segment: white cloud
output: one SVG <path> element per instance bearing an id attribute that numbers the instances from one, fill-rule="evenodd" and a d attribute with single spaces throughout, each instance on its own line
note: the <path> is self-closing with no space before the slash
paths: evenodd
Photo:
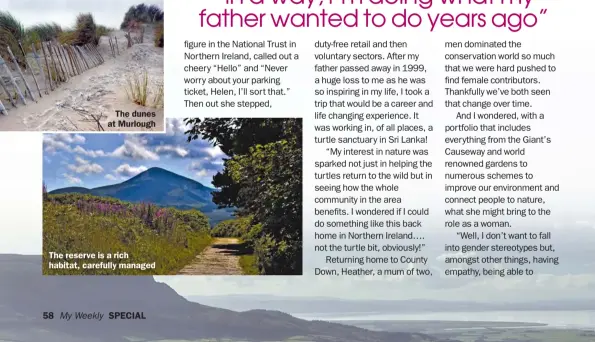
<path id="1" fill-rule="evenodd" d="M 98 164 L 94 163 L 90 163 L 89 161 L 82 158 L 76 155 L 75 160 L 75 164 L 68 165 L 68 168 L 72 171 L 78 174 L 98 174 L 103 172 L 103 167 Z"/>
<path id="2" fill-rule="evenodd" d="M 63 177 L 67 179 L 67 181 L 71 184 L 82 184 L 82 180 L 81 179 L 69 174 L 65 173 L 64 172 Z"/>
<path id="3" fill-rule="evenodd" d="M 215 158 L 217 157 L 224 156 L 225 155 L 218 146 L 214 146 L 216 147 L 209 147 L 204 149 L 205 152 L 208 153 L 211 158 Z"/>
<path id="4" fill-rule="evenodd" d="M 178 134 L 182 134 L 187 131 L 189 127 L 184 123 L 183 119 L 179 119 L 173 118 L 172 119 L 168 119 L 166 125 L 166 134 L 169 136 L 177 135 Z"/>
<path id="5" fill-rule="evenodd" d="M 203 169 L 199 171 L 196 174 L 197 177 L 206 177 L 208 174 L 207 170 Z"/>
<path id="6" fill-rule="evenodd" d="M 126 177 L 131 177 L 136 175 L 147 170 L 147 167 L 143 166 L 134 167 L 128 164 L 123 164 L 114 170 L 114 172 L 118 175 Z"/>
<path id="7" fill-rule="evenodd" d="M 151 151 L 144 145 L 142 140 L 134 138 L 127 139 L 122 146 L 119 147 L 110 154 L 111 156 L 121 158 L 125 158 L 137 160 L 159 160 L 159 156 L 155 153 Z"/>
<path id="8" fill-rule="evenodd" d="M 87 156 L 93 158 L 106 156 L 107 155 L 104 151 L 100 150 L 92 151 L 86 149 L 79 145 L 73 147 L 69 144 L 81 144 L 85 143 L 86 139 L 80 135 L 62 134 L 45 134 L 43 138 L 44 151 L 50 154 L 55 154 L 56 152 L 63 151 L 69 153 L 75 153 Z"/>
<path id="9" fill-rule="evenodd" d="M 87 150 L 80 146 L 76 146 L 72 151 L 72 152 L 84 155 L 91 158 L 104 157 L 108 155 L 103 151 L 101 150 Z"/>
<path id="10" fill-rule="evenodd" d="M 81 144 L 85 143 L 86 139 L 86 138 L 78 134 L 58 133 L 55 134 L 55 139 L 59 141 L 61 141 L 68 144 Z"/>
<path id="11" fill-rule="evenodd" d="M 189 151 L 184 148 L 179 146 L 165 145 L 161 145 L 155 148 L 155 152 L 158 154 L 169 153 L 171 153 L 183 158 L 189 154 Z"/>
<path id="12" fill-rule="evenodd" d="M 115 181 L 116 179 L 117 181 L 117 177 L 113 176 L 115 175 L 110 174 L 106 174 L 105 177 L 106 179 Z"/>
<path id="13" fill-rule="evenodd" d="M 69 152 L 72 151 L 72 150 L 68 144 L 58 139 L 53 135 L 44 135 L 43 140 L 44 150 L 49 153 L 53 154 L 61 150 Z"/>

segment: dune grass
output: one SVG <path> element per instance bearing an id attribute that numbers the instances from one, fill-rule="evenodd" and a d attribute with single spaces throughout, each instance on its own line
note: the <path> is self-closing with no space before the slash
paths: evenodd
<path id="1" fill-rule="evenodd" d="M 21 66 L 26 69 L 26 64 L 19 47 L 19 42 L 26 53 L 30 53 L 32 44 L 38 45 L 42 41 L 56 40 L 60 43 L 72 45 L 98 44 L 100 37 L 109 35 L 114 29 L 96 23 L 92 13 L 82 13 L 77 16 L 72 27 L 65 27 L 53 22 L 41 23 L 27 27 L 9 12 L 0 10 L 0 57 L 10 61 L 10 56 L 6 47 L 10 47 Z M 158 7 L 154 5 L 139 4 L 129 9 L 122 24 L 123 29 L 130 22 L 137 21 L 141 23 L 147 23 L 156 24 L 155 31 L 155 45 L 163 48 L 163 11 Z"/>
<path id="2" fill-rule="evenodd" d="M 10 12 L 0 11 L 0 56 L 6 60 L 10 60 L 10 56 L 7 47 L 9 47 L 14 52 L 19 50 L 19 42 L 22 42 L 27 39 L 26 30 L 20 21 L 16 19 Z M 25 61 L 17 54 L 17 58 L 20 64 Z"/>
<path id="3" fill-rule="evenodd" d="M 146 71 L 141 75 L 131 74 L 126 77 L 126 92 L 129 100 L 138 105 L 147 107 L 158 108 L 163 108 L 164 96 L 164 89 L 162 84 L 158 85 L 155 90 L 152 91 L 149 86 L 149 79 L 148 72 Z M 149 100 L 151 91 L 154 94 L 151 101 Z"/>
<path id="4" fill-rule="evenodd" d="M 157 90 L 154 96 L 153 100 L 152 107 L 157 108 L 163 108 L 164 102 L 164 88 L 163 84 L 160 84 L 157 88 Z"/>
<path id="5" fill-rule="evenodd" d="M 32 52 L 32 44 L 39 46 L 40 42 L 52 40 L 57 40 L 60 44 L 78 45 L 93 44 L 97 45 L 101 36 L 108 34 L 113 30 L 104 26 L 96 24 L 92 13 L 84 13 L 77 15 L 74 26 L 69 28 L 63 27 L 56 23 L 51 22 L 45 23 L 40 23 L 26 28 L 17 18 L 7 11 L 0 11 L 0 56 L 6 60 L 11 60 L 7 47 L 12 50 L 21 67 L 26 68 L 25 58 L 21 52 L 21 46 L 26 53 Z"/>
<path id="6" fill-rule="evenodd" d="M 133 74 L 128 76 L 126 80 L 127 84 L 126 91 L 129 99 L 133 102 L 138 105 L 145 106 L 147 105 L 149 77 L 147 72 L 144 72 L 141 76 Z"/>

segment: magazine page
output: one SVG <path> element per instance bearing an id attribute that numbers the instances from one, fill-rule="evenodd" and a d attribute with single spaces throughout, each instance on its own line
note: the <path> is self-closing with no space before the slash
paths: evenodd
<path id="1" fill-rule="evenodd" d="M 0 203 L 5 220 L 0 237 L 0 341 L 239 341 L 396 342 L 540 341 L 589 342 L 595 340 L 595 271 L 592 254 L 595 235 L 593 164 L 590 158 L 594 66 L 590 15 L 595 6 L 586 1 L 488 0 L 358 0 L 76 1 L 0 1 L 0 189 Z"/>

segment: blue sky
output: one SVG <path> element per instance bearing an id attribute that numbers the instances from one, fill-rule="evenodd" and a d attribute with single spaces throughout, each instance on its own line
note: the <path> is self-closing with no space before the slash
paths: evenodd
<path id="1" fill-rule="evenodd" d="M 151 167 L 160 167 L 195 180 L 207 186 L 211 186 L 212 176 L 223 168 L 223 160 L 226 156 L 221 150 L 208 142 L 200 139 L 188 143 L 183 132 L 187 129 L 181 119 L 169 119 L 165 134 L 117 134 L 113 133 L 99 134 L 45 134 L 43 141 L 43 177 L 49 191 L 62 187 L 79 186 L 90 188 L 119 183 L 126 180 Z"/>

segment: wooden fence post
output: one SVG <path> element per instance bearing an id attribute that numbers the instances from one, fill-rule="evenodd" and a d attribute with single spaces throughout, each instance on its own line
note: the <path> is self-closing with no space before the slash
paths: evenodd
<path id="1" fill-rule="evenodd" d="M 108 43 L 110 47 L 110 51 L 114 51 L 112 49 L 112 46 L 111 37 L 108 37 Z M 112 55 L 113 57 L 113 52 Z"/>
<path id="2" fill-rule="evenodd" d="M 97 65 L 101 65 L 102 63 L 101 59 L 99 57 L 95 51 L 93 46 L 91 45 L 87 45 L 87 49 L 89 52 L 97 62 Z"/>
<path id="3" fill-rule="evenodd" d="M 50 65 L 48 58 L 48 53 L 47 53 L 43 42 L 40 42 L 40 49 L 43 54 L 46 66 L 46 69 L 50 86 L 50 90 L 53 91 L 57 86 L 54 81 L 52 77 L 52 75 Z"/>
<path id="4" fill-rule="evenodd" d="M 27 69 L 30 71 L 31 76 L 32 76 L 40 97 L 41 98 L 42 96 L 40 88 L 36 77 L 32 67 L 31 66 L 27 58 L 27 55 L 23 47 L 21 42 L 19 41 L 18 43 L 20 50 L 23 55 Z"/>
<path id="5" fill-rule="evenodd" d="M 55 83 L 57 88 L 58 84 L 59 83 L 63 83 L 63 82 L 60 75 L 56 61 L 54 57 L 54 54 L 51 48 L 51 44 L 47 42 L 46 43 L 46 49 L 47 49 L 49 53 L 50 59 L 51 60 L 55 75 Z"/>
<path id="6" fill-rule="evenodd" d="M 67 53 L 66 48 L 66 47 L 62 45 L 60 48 L 64 51 L 64 55 L 66 58 L 66 64 L 67 64 L 69 69 L 73 71 L 72 72 L 73 76 L 76 76 L 77 74 L 72 66 L 72 60 L 71 62 L 72 57 Z"/>
<path id="7" fill-rule="evenodd" d="M 76 46 L 72 45 L 71 44 L 70 48 L 79 68 L 80 72 L 81 73 L 85 71 L 85 69 L 81 59 L 76 49 Z"/>
<path id="8" fill-rule="evenodd" d="M 126 34 L 125 35 L 125 36 L 127 40 L 127 48 L 131 48 L 133 44 L 131 33 L 131 32 L 129 29 Z"/>
<path id="9" fill-rule="evenodd" d="M 75 46 L 76 49 L 81 57 L 82 61 L 86 68 L 86 70 L 89 70 L 91 68 L 88 63 L 84 55 L 80 46 Z"/>
<path id="10" fill-rule="evenodd" d="M 0 85 L 7 96 L 9 100 L 13 107 L 17 107 L 16 103 L 13 98 L 13 96 L 8 89 L 3 79 L 1 73 L 0 75 Z"/>
<path id="11" fill-rule="evenodd" d="M 57 59 L 59 60 L 60 66 L 62 70 L 65 80 L 67 80 L 70 78 L 69 75 L 68 69 L 66 67 L 65 62 L 63 58 L 62 54 L 59 48 L 59 45 L 55 44 L 52 44 L 54 48 L 54 51 L 56 51 Z"/>
<path id="12" fill-rule="evenodd" d="M 60 51 L 63 57 L 66 68 L 67 69 L 70 76 L 72 77 L 76 76 L 76 75 L 71 67 L 70 59 L 63 46 L 64 45 L 62 45 L 58 43 L 58 48 Z"/>
<path id="13" fill-rule="evenodd" d="M 62 62 L 62 60 L 60 56 L 60 54 L 56 46 L 53 42 L 51 42 L 49 43 L 52 48 L 54 54 L 55 54 L 57 62 L 58 65 L 61 73 L 62 81 L 62 82 L 66 82 L 68 80 L 68 76 Z"/>
<path id="14" fill-rule="evenodd" d="M 82 73 L 83 72 L 87 70 L 87 69 L 78 50 L 78 48 L 76 45 L 72 45 L 72 48 L 74 53 L 81 68 Z"/>
<path id="15" fill-rule="evenodd" d="M 17 70 L 22 80 L 25 85 L 26 89 L 25 95 L 29 94 L 28 95 L 31 100 L 36 101 L 31 90 L 25 77 L 19 65 L 17 60 L 9 46 L 7 46 L 7 50 L 14 63 Z"/>
<path id="16" fill-rule="evenodd" d="M 57 46 L 58 51 L 59 51 L 63 61 L 63 63 L 69 77 L 74 77 L 74 74 L 70 68 L 70 64 L 67 56 L 61 45 L 61 44 L 58 43 Z"/>
<path id="17" fill-rule="evenodd" d="M 92 46 L 93 49 L 99 58 L 101 63 L 103 64 L 106 61 L 103 58 L 103 57 L 99 51 L 97 47 L 98 46 Z"/>
<path id="18" fill-rule="evenodd" d="M 22 102 L 26 106 L 27 102 L 13 76 L 5 61 L 0 57 L 0 65 L 4 68 L 10 79 L 10 81 Z"/>
<path id="19" fill-rule="evenodd" d="M 87 46 L 88 45 L 85 45 L 81 47 L 87 58 L 92 65 L 92 67 L 96 67 L 97 66 L 97 62 L 93 55 L 90 52 Z"/>
<path id="20" fill-rule="evenodd" d="M 49 91 L 50 87 L 46 78 L 45 75 L 39 55 L 37 53 L 34 42 L 31 46 L 34 57 L 34 58 L 39 69 L 41 75 L 44 81 L 45 89 L 45 93 L 49 95 Z"/>
<path id="21" fill-rule="evenodd" d="M 112 55 L 112 57 L 116 58 L 115 57 L 115 51 L 112 38 L 110 36 L 109 38 L 109 42 Z"/>
<path id="22" fill-rule="evenodd" d="M 68 57 L 70 63 L 71 69 L 72 69 L 75 76 L 80 74 L 80 73 L 77 68 L 74 60 L 69 46 L 67 45 L 63 45 L 64 50 Z"/>
<path id="23" fill-rule="evenodd" d="M 2 102 L 0 100 L 0 113 L 4 115 L 8 115 L 7 111 Z"/>
<path id="24" fill-rule="evenodd" d="M 118 43 L 117 37 L 114 37 L 115 41 L 116 51 L 117 49 L 117 54 L 120 55 Z"/>

